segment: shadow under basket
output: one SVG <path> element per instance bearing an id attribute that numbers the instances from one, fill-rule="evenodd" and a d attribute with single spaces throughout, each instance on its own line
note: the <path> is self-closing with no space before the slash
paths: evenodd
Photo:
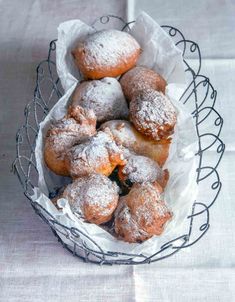
<path id="1" fill-rule="evenodd" d="M 89 262 L 104 264 L 143 264 L 162 260 L 180 251 L 193 245 L 203 237 L 209 228 L 210 208 L 218 197 L 222 186 L 217 168 L 224 154 L 225 146 L 220 137 L 221 130 L 223 125 L 223 119 L 215 108 L 217 93 L 210 82 L 209 78 L 201 74 L 201 55 L 199 47 L 196 43 L 185 38 L 181 31 L 171 26 L 166 25 L 162 27 L 174 41 L 177 46 L 182 50 L 188 86 L 179 100 L 190 111 L 195 124 L 198 141 L 197 162 L 196 177 L 195 181 L 198 185 L 198 196 L 193 205 L 191 213 L 187 218 L 188 228 L 187 232 L 164 244 L 150 256 L 142 254 L 131 254 L 104 250 L 90 237 L 77 228 L 70 228 L 60 223 L 40 205 L 31 199 L 33 187 L 37 187 L 38 177 L 34 151 L 40 122 L 45 118 L 51 108 L 64 94 L 56 70 L 55 58 L 56 40 L 50 42 L 48 57 L 37 66 L 36 73 L 36 86 L 33 99 L 26 107 L 24 112 L 25 121 L 16 134 L 16 158 L 13 164 L 13 170 L 18 177 L 25 195 L 29 200 L 36 213 L 49 225 L 55 235 L 65 248 L 73 254 Z M 114 28 L 129 31 L 131 22 L 127 23 L 120 17 L 109 15 L 96 19 L 92 25 L 95 29 Z M 208 155 L 211 150 L 215 151 L 213 158 Z M 193 56 L 193 60 L 187 59 Z M 94 248 L 90 248 L 90 242 Z M 206 190 L 206 198 L 204 193 Z"/>

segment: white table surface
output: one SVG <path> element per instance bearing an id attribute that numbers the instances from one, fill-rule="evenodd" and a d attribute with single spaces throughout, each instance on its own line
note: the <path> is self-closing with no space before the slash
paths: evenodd
<path id="1" fill-rule="evenodd" d="M 234 77 L 235 73 L 235 2 L 227 0 L 205 1 L 170 0 L 138 1 L 135 5 L 130 1 L 132 15 L 137 15 L 140 10 L 145 10 L 161 24 L 170 24 L 182 30 L 186 36 L 200 44 L 203 58 L 202 72 L 208 76 L 218 92 L 216 107 L 225 120 L 222 136 L 226 144 L 227 150 L 219 169 L 223 186 L 221 194 L 211 210 L 210 222 L 211 226 L 206 236 L 193 247 L 159 263 L 139 266 L 100 266 L 84 263 L 63 249 L 49 229 L 34 213 L 30 205 L 24 197 L 18 180 L 10 171 L 10 165 L 15 155 L 15 132 L 23 122 L 23 108 L 32 98 L 35 81 L 35 68 L 38 62 L 47 56 L 48 42 L 55 38 L 57 25 L 64 20 L 79 18 L 89 23 L 96 17 L 110 12 L 125 18 L 126 2 L 117 0 L 87 1 L 29 0 L 19 1 L 15 0 L 7 1 L 0 0 L 0 134 L 1 138 L 0 155 L 0 294 L 0 302 L 25 301 L 120 301 L 155 301 L 235 301 L 235 251 L 234 187 L 235 175 L 234 153 L 235 105 L 234 97 L 235 93 Z"/>

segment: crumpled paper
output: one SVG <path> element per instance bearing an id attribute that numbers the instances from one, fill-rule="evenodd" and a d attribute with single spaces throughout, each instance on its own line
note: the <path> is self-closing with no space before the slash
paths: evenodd
<path id="1" fill-rule="evenodd" d="M 138 61 L 138 65 L 143 65 L 152 69 L 161 74 L 166 79 L 167 83 L 172 83 L 185 84 L 185 74 L 182 59 L 182 55 L 180 49 L 176 47 L 174 43 L 167 33 L 146 13 L 142 12 L 137 18 L 134 25 L 129 32 L 139 43 L 142 49 L 142 53 Z M 58 30 L 58 37 L 56 53 L 56 60 L 57 70 L 62 86 L 66 93 L 69 88 L 82 79 L 82 75 L 79 72 L 74 62 L 71 52 L 79 41 L 83 41 L 88 34 L 95 32 L 94 28 L 87 25 L 79 20 L 70 20 L 59 25 Z"/>
<path id="2" fill-rule="evenodd" d="M 70 20 L 59 25 L 58 30 L 57 55 L 56 61 L 58 74 L 65 92 L 64 96 L 56 103 L 40 126 L 35 151 L 37 167 L 39 175 L 38 188 L 34 189 L 32 199 L 41 205 L 54 217 L 60 222 L 69 227 L 76 227 L 92 238 L 104 251 L 110 251 L 142 254 L 149 256 L 158 251 L 161 246 L 168 241 L 187 232 L 189 223 L 186 217 L 191 213 L 192 205 L 196 198 L 197 193 L 196 176 L 196 162 L 195 155 L 197 148 L 197 138 L 193 121 L 191 116 L 183 105 L 178 102 L 185 88 L 185 75 L 181 51 L 175 45 L 171 39 L 151 17 L 141 12 L 130 32 L 141 45 L 142 53 L 136 65 L 144 65 L 150 67 L 164 76 L 168 83 L 166 93 L 170 98 L 178 111 L 178 119 L 171 145 L 168 159 L 164 166 L 170 173 L 170 178 L 164 193 L 165 200 L 173 212 L 174 217 L 166 226 L 164 233 L 160 236 L 154 236 L 141 244 L 131 244 L 118 240 L 99 226 L 84 222 L 73 214 L 66 199 L 60 199 L 58 202 L 63 211 L 58 211 L 48 197 L 49 193 L 69 182 L 69 178 L 57 176 L 46 167 L 43 158 L 44 138 L 52 121 L 62 118 L 66 112 L 69 99 L 76 85 L 82 78 L 73 61 L 71 51 L 78 41 L 83 39 L 89 34 L 96 30 L 78 20 Z M 86 244 L 91 248 L 96 248 L 90 241 Z M 69 240 L 63 237 L 67 244 L 70 244 Z"/>

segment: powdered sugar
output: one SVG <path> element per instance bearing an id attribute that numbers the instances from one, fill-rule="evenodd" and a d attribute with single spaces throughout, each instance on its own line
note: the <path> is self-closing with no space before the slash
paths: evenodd
<path id="1" fill-rule="evenodd" d="M 123 89 L 123 91 L 128 100 L 131 101 L 132 97 L 138 93 L 143 90 L 149 89 L 153 89 L 165 93 L 166 81 L 158 74 L 154 71 L 143 66 L 137 66 L 130 70 L 121 77 L 120 83 Z"/>
<path id="2" fill-rule="evenodd" d="M 128 114 L 128 109 L 127 104 L 120 85 L 118 81 L 114 78 L 107 77 L 100 80 L 87 81 L 80 84 L 76 87 L 75 91 L 72 96 L 72 106 L 76 106 L 79 105 L 85 108 L 93 109 L 97 118 L 97 121 L 102 122 L 107 121 L 112 119 L 123 118 L 127 118 Z"/>
<path id="3" fill-rule="evenodd" d="M 83 125 L 78 123 L 75 119 L 71 118 L 64 118 L 60 120 L 53 123 L 47 134 L 46 139 L 46 145 L 45 147 L 53 149 L 53 152 L 59 157 L 64 158 L 70 147 L 82 141 L 92 135 L 96 133 L 95 124 L 91 125 L 87 125 L 83 126 Z"/>
<path id="4" fill-rule="evenodd" d="M 112 120 L 101 125 L 101 130 L 109 128 L 112 133 L 116 142 L 122 145 L 127 148 L 136 143 L 136 135 L 134 127 L 132 126 L 130 122 L 122 120 Z"/>
<path id="5" fill-rule="evenodd" d="M 119 204 L 118 207 L 115 212 L 115 230 L 118 235 L 127 241 L 132 242 L 142 241 L 147 239 L 150 237 L 149 234 L 140 228 L 137 223 L 132 217 L 129 207 L 126 205 L 124 197 L 119 200 Z"/>
<path id="6" fill-rule="evenodd" d="M 77 214 L 84 215 L 86 209 L 89 207 L 89 210 L 98 211 L 97 214 L 103 216 L 112 214 L 117 204 L 118 198 L 119 187 L 113 182 L 103 175 L 99 174 L 91 174 L 91 175 L 74 180 L 73 183 L 68 185 L 65 190 L 62 197 L 67 199 L 71 207 L 72 211 Z"/>
<path id="7" fill-rule="evenodd" d="M 164 217 L 167 212 L 169 212 L 169 210 L 164 203 L 160 200 L 154 200 L 151 204 L 146 198 L 146 203 L 142 204 L 136 211 L 135 214 L 137 218 L 137 220 L 141 221 L 145 220 L 143 221 L 147 224 L 145 225 L 151 225 L 157 217 Z"/>
<path id="8" fill-rule="evenodd" d="M 131 242 L 135 242 L 139 240 L 144 240 L 154 235 L 159 235 L 162 233 L 164 224 L 170 219 L 172 215 L 167 207 L 161 198 L 161 190 L 159 186 L 146 181 L 145 183 L 141 184 L 134 184 L 129 194 L 121 198 L 121 203 L 118 207 L 115 213 L 115 229 L 117 233 L 123 237 L 127 241 Z"/>
<path id="9" fill-rule="evenodd" d="M 146 182 L 152 182 L 162 177 L 162 171 L 155 161 L 147 157 L 138 155 L 130 154 L 132 155 L 127 156 L 127 163 L 123 169 L 122 168 L 122 172 L 127 178 L 129 180 L 133 183 L 140 183 L 148 181 Z"/>
<path id="10" fill-rule="evenodd" d="M 133 123 L 138 130 L 145 133 L 145 135 L 149 135 L 153 138 L 157 140 L 161 138 L 160 134 L 164 133 L 164 128 L 166 125 L 167 129 L 165 135 L 172 133 L 174 126 L 176 122 L 176 110 L 170 100 L 165 96 L 161 93 L 151 89 L 149 89 L 142 92 L 134 97 L 130 104 L 130 118 Z"/>
<path id="11" fill-rule="evenodd" d="M 122 62 L 127 64 L 134 52 L 140 48 L 139 44 L 136 41 L 132 36 L 125 32 L 120 31 L 116 30 L 102 30 L 90 35 L 82 44 L 84 51 L 86 54 L 85 59 L 85 63 L 89 70 L 93 70 L 96 65 L 103 67 L 106 66 L 116 66 L 118 62 L 119 64 Z"/>
<path id="12" fill-rule="evenodd" d="M 139 155 L 147 156 L 155 161 L 162 167 L 168 156 L 170 141 L 166 142 L 166 141 L 161 142 L 152 140 L 138 132 L 134 127 L 129 121 L 119 120 L 114 120 L 105 123 L 101 125 L 101 129 L 110 129 L 114 137 L 115 141 L 131 151 Z"/>
<path id="13" fill-rule="evenodd" d="M 119 161 L 124 163 L 123 152 L 122 148 L 118 146 L 113 139 L 111 132 L 110 134 L 107 129 L 106 132 L 100 131 L 94 136 L 82 143 L 73 147 L 68 154 L 69 168 L 70 172 L 72 176 L 79 176 L 86 175 L 93 172 L 97 171 L 101 168 L 105 169 L 110 168 L 115 164 L 115 155 Z"/>

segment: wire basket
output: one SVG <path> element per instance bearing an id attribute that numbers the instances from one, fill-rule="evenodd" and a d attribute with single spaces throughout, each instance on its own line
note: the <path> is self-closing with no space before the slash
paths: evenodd
<path id="1" fill-rule="evenodd" d="M 222 118 L 215 108 L 217 93 L 210 82 L 209 78 L 201 74 L 201 55 L 199 47 L 196 43 L 185 38 L 181 31 L 171 26 L 163 25 L 162 27 L 170 36 L 182 51 L 188 85 L 180 100 L 190 111 L 194 120 L 198 139 L 198 151 L 195 155 L 197 159 L 196 180 L 199 190 L 199 194 L 193 205 L 191 214 L 187 217 L 188 223 L 188 231 L 176 238 L 166 243 L 152 255 L 122 253 L 104 250 L 90 237 L 77 228 L 69 228 L 58 221 L 40 205 L 31 199 L 33 188 L 37 186 L 38 176 L 34 151 L 40 123 L 45 117 L 54 104 L 59 100 L 63 93 L 56 70 L 55 58 L 56 40 L 50 42 L 48 57 L 37 66 L 36 73 L 36 86 L 33 99 L 26 107 L 24 112 L 25 121 L 16 134 L 16 158 L 13 164 L 13 170 L 17 175 L 24 191 L 24 195 L 28 198 L 35 211 L 50 227 L 55 235 L 65 248 L 73 254 L 89 262 L 104 264 L 141 264 L 159 261 L 193 245 L 203 237 L 209 228 L 209 211 L 219 195 L 222 186 L 217 168 L 223 156 L 225 146 L 220 137 L 223 122 Z M 127 31 L 131 30 L 129 25 L 135 21 L 127 23 L 120 17 L 108 15 L 95 20 L 92 25 L 95 29 L 108 28 L 118 28 Z M 213 149 L 213 157 L 207 154 Z M 94 248 L 88 247 L 91 242 Z M 194 60 L 189 59 L 193 55 Z"/>

